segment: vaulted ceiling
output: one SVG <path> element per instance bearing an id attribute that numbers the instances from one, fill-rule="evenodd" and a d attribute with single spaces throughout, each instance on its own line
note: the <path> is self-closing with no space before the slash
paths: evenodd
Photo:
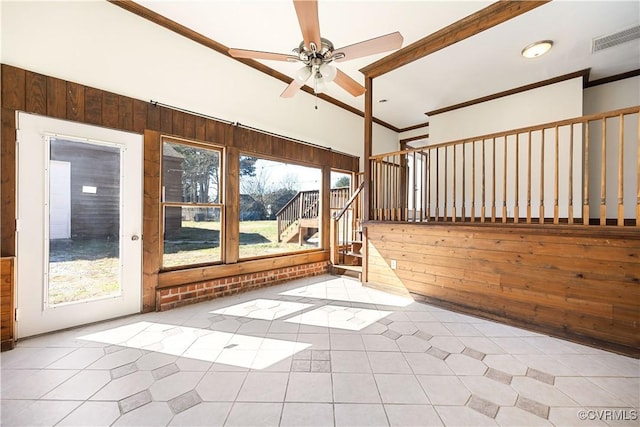
<path id="1" fill-rule="evenodd" d="M 428 122 L 428 112 L 553 78 L 588 69 L 590 81 L 640 69 L 640 41 L 635 39 L 598 52 L 592 52 L 593 39 L 601 37 L 640 25 L 640 1 L 562 1 L 556 0 L 379 77 L 374 80 L 374 116 L 400 130 Z M 291 0 L 177 1 L 138 0 L 139 4 L 227 47 L 282 53 L 289 53 L 301 42 L 302 36 Z M 491 1 L 363 1 L 319 0 L 319 18 L 321 35 L 340 47 L 396 31 L 402 32 L 405 47 L 490 5 Z M 387 53 L 338 63 L 338 68 L 363 85 L 365 81 L 360 69 L 384 57 Z M 353 97 L 333 83 L 325 94 L 360 111 L 364 111 L 364 96 Z M 522 49 L 533 42 L 546 39 L 554 41 L 553 50 L 540 58 L 526 59 L 521 56 Z M 292 78 L 300 65 L 294 63 L 259 60 L 265 65 Z M 300 91 L 296 96 L 312 96 Z"/>

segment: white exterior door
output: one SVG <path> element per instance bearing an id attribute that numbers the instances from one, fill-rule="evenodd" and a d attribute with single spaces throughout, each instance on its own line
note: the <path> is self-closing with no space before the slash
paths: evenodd
<path id="1" fill-rule="evenodd" d="M 18 191 L 17 198 L 17 307 L 16 336 L 21 338 L 139 312 L 141 308 L 142 256 L 142 160 L 143 139 L 140 135 L 27 114 L 18 113 L 17 156 Z"/>

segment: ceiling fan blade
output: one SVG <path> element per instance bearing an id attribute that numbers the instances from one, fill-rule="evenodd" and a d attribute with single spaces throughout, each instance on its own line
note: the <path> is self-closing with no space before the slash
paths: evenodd
<path id="1" fill-rule="evenodd" d="M 300 89 L 303 85 L 303 83 L 300 83 L 298 80 L 294 79 L 281 94 L 280 97 L 285 98 L 290 98 L 294 96 Z"/>
<path id="2" fill-rule="evenodd" d="M 319 51 L 322 46 L 321 42 L 318 12 L 318 5 L 317 0 L 293 0 L 294 5 L 298 19 L 306 49 L 310 51 L 310 44 L 313 42 Z"/>
<path id="3" fill-rule="evenodd" d="M 333 81 L 345 90 L 355 97 L 360 96 L 365 93 L 365 88 L 356 81 L 343 72 L 338 69 L 335 79 Z"/>
<path id="4" fill-rule="evenodd" d="M 291 55 L 285 54 L 266 52 L 250 50 L 238 49 L 231 48 L 227 51 L 232 57 L 237 58 L 263 59 L 267 60 L 282 61 L 296 60 L 298 58 Z"/>
<path id="5" fill-rule="evenodd" d="M 398 31 L 397 32 L 374 38 L 337 49 L 335 49 L 334 53 L 344 53 L 344 58 L 338 59 L 335 62 L 341 62 L 353 59 L 393 50 L 398 49 L 402 46 L 403 41 L 403 37 Z"/>

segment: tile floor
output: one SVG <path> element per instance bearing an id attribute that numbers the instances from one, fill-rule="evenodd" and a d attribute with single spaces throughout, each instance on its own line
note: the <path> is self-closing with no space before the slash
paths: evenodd
<path id="1" fill-rule="evenodd" d="M 253 292 L 160 313 L 139 315 L 21 341 L 16 349 L 1 354 L 1 425 L 8 426 L 254 426 L 262 425 L 301 426 L 444 426 L 536 426 L 639 425 L 640 361 L 626 357 L 442 309 L 361 286 L 349 279 L 326 276 L 299 280 Z"/>

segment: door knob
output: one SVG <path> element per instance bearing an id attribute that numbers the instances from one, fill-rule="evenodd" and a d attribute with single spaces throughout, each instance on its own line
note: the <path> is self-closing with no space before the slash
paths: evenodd
<path id="1" fill-rule="evenodd" d="M 136 241 L 139 240 L 139 236 L 137 235 L 132 235 L 131 238 L 132 241 Z"/>

